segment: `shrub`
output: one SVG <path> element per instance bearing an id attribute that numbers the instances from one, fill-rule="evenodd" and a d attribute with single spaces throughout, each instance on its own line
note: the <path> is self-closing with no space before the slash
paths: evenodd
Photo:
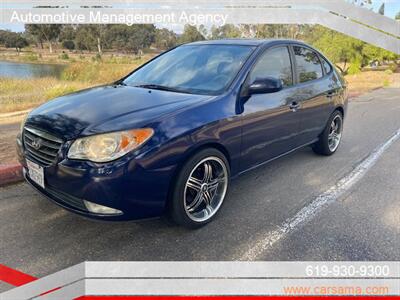
<path id="1" fill-rule="evenodd" d="M 399 66 L 395 63 L 391 63 L 389 66 L 389 68 L 393 73 L 397 71 L 398 67 Z"/>
<path id="2" fill-rule="evenodd" d="M 106 62 L 106 63 L 113 64 L 117 64 L 118 62 L 117 57 L 116 57 L 112 54 Z"/>
<path id="3" fill-rule="evenodd" d="M 64 70 L 61 77 L 62 80 L 75 81 L 94 83 L 108 83 L 116 80 L 127 74 L 134 69 L 138 65 L 126 64 L 117 64 L 110 67 L 110 65 L 106 63 L 101 63 L 97 62 L 93 63 L 78 62 L 78 63 L 69 64 Z"/>
<path id="4" fill-rule="evenodd" d="M 68 54 L 63 52 L 63 53 L 59 55 L 59 58 L 64 60 L 68 60 L 69 58 Z"/>
<path id="5" fill-rule="evenodd" d="M 87 82 L 93 82 L 97 81 L 98 69 L 98 64 L 90 63 L 83 63 L 82 62 L 78 63 L 70 64 L 63 72 L 61 76 L 63 80 L 73 81 L 78 80 L 76 81 Z"/>
<path id="6" fill-rule="evenodd" d="M 63 48 L 65 48 L 69 50 L 73 50 L 75 49 L 75 45 L 74 41 L 70 40 L 64 40 L 62 44 Z"/>
<path id="7" fill-rule="evenodd" d="M 356 62 L 352 63 L 348 70 L 348 74 L 350 75 L 359 74 L 361 71 L 361 63 L 358 61 L 354 61 Z"/>
<path id="8" fill-rule="evenodd" d="M 387 79 L 386 78 L 383 82 L 383 86 L 386 87 L 388 87 L 390 85 L 390 81 Z"/>
<path id="9" fill-rule="evenodd" d="M 93 63 L 94 62 L 98 62 L 102 61 L 102 56 L 98 53 L 93 57 L 92 58 Z"/>
<path id="10" fill-rule="evenodd" d="M 75 91 L 75 88 L 64 84 L 59 84 L 52 86 L 50 89 L 46 90 L 45 95 L 46 99 L 50 99 L 62 96 Z"/>
<path id="11" fill-rule="evenodd" d="M 27 61 L 31 62 L 36 61 L 38 61 L 38 56 L 34 53 L 29 53 L 28 55 L 24 56 L 24 60 Z"/>

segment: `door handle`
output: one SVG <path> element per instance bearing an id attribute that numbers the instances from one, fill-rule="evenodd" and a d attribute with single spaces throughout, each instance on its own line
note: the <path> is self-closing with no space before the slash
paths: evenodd
<path id="1" fill-rule="evenodd" d="M 300 108 L 300 104 L 296 101 L 293 101 L 289 106 L 290 109 L 294 112 Z"/>
<path id="2" fill-rule="evenodd" d="M 327 92 L 326 95 L 329 99 L 330 98 L 334 97 L 337 93 L 332 91 L 331 92 Z"/>

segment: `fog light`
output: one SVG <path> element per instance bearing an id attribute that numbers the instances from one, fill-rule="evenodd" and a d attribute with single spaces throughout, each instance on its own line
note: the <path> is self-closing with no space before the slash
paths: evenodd
<path id="1" fill-rule="evenodd" d="M 101 205 L 88 201 L 84 200 L 84 203 L 86 207 L 90 212 L 98 214 L 109 215 L 118 215 L 122 214 L 122 211 L 116 209 Z"/>

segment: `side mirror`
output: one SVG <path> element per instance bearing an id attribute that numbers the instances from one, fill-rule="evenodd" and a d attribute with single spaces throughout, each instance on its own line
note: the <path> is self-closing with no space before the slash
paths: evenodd
<path id="1" fill-rule="evenodd" d="M 275 78 L 271 77 L 267 77 L 265 78 L 258 78 L 252 83 L 248 86 L 248 95 L 256 94 L 273 93 L 277 92 L 283 89 L 282 80 L 280 79 Z"/>

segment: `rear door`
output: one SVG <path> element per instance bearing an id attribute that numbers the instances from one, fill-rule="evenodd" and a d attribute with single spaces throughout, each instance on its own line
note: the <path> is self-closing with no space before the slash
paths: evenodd
<path id="1" fill-rule="evenodd" d="M 335 91 L 334 83 L 331 78 L 332 72 L 328 73 L 325 71 L 321 63 L 320 56 L 314 51 L 308 47 L 297 45 L 293 45 L 293 52 L 295 67 L 296 65 L 297 96 L 300 106 L 299 112 L 301 119 L 299 138 L 302 144 L 308 143 L 318 138 L 325 126 L 328 119 L 334 108 L 333 98 Z"/>
<path id="2" fill-rule="evenodd" d="M 289 151 L 299 145 L 298 134 L 300 120 L 297 108 L 292 108 L 293 101 L 295 101 L 297 92 L 294 86 L 293 73 L 293 67 L 288 46 L 278 46 L 266 50 L 255 63 L 246 80 L 249 84 L 258 78 L 272 77 L 281 79 L 284 87 L 281 91 L 273 93 L 261 94 L 256 94 L 251 96 L 244 105 L 244 111 L 242 115 L 242 152 L 241 169 L 246 170 Z"/>

